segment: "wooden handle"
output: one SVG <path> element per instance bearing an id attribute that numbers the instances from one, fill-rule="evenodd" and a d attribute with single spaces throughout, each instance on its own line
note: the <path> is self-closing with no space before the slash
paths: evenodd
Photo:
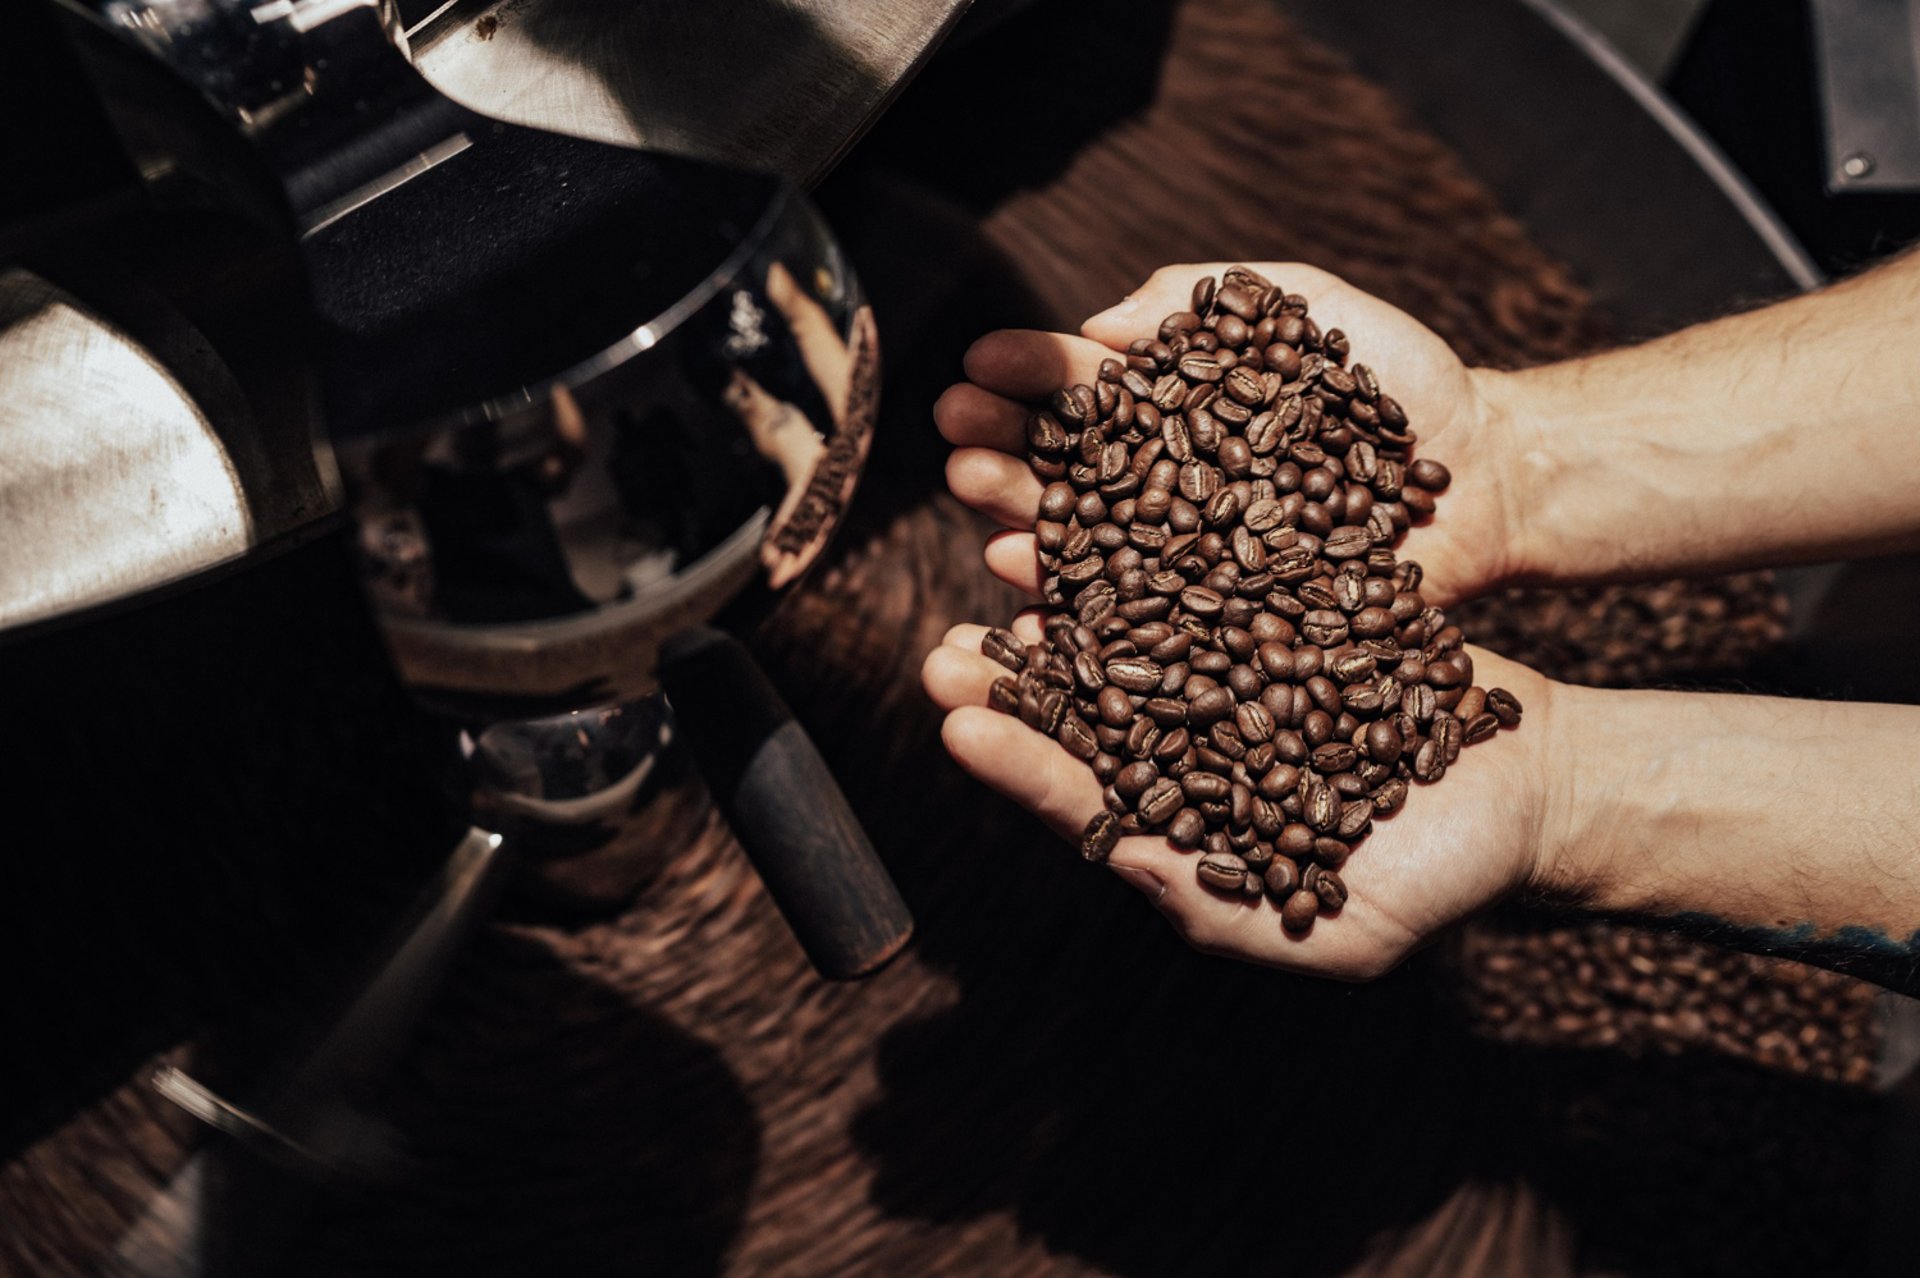
<path id="1" fill-rule="evenodd" d="M 757 662 L 737 639 L 703 626 L 676 637 L 661 652 L 660 678 L 681 733 L 726 819 L 815 968 L 830 979 L 854 979 L 877 971 L 902 948 L 912 933 L 912 917 L 823 759 Z"/>

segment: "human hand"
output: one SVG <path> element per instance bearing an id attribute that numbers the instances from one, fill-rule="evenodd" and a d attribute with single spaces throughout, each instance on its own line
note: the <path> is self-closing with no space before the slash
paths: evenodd
<path id="1" fill-rule="evenodd" d="M 1161 835 L 1122 838 L 1105 864 L 1148 897 L 1190 944 L 1209 953 L 1345 980 L 1366 980 L 1384 974 L 1442 930 L 1545 874 L 1562 820 L 1551 802 L 1557 773 L 1552 746 L 1554 685 L 1532 671 L 1483 650 L 1471 649 L 1477 684 L 1514 691 L 1526 708 L 1524 723 L 1468 748 L 1440 782 L 1415 786 L 1401 812 L 1379 820 L 1339 872 L 1352 896 L 1339 914 L 1321 918 L 1305 935 L 1287 932 L 1271 897 L 1221 896 L 1195 879 L 1196 852 L 1178 850 Z M 1088 821 L 1101 810 L 1101 787 L 1086 764 L 1017 718 L 987 708 L 989 687 L 1008 671 L 979 651 L 985 626 L 961 625 L 925 660 L 922 679 L 930 696 L 947 714 L 941 735 L 954 760 L 978 779 L 1027 808 L 1075 845 Z M 1039 615 L 1028 611 L 1012 627 L 1026 643 L 1042 642 Z"/>
<path id="2" fill-rule="evenodd" d="M 1410 529 L 1399 555 L 1423 565 L 1422 594 L 1440 607 L 1484 592 L 1516 573 L 1518 475 L 1512 426 L 1483 393 L 1483 375 L 1468 369 L 1436 334 L 1400 310 L 1317 268 L 1295 263 L 1253 264 L 1251 268 L 1308 299 L 1311 317 L 1324 329 L 1343 328 L 1352 342 L 1352 358 L 1376 371 L 1384 391 L 1401 402 L 1418 437 L 1415 454 L 1446 464 L 1455 481 L 1438 499 L 1438 512 Z M 1042 485 L 1026 466 L 1025 401 L 1041 401 L 1062 385 L 1094 383 L 1101 360 L 1121 355 L 1133 339 L 1153 336 L 1165 315 L 1189 308 L 1192 286 L 1202 276 L 1224 274 L 1228 263 L 1165 266 L 1124 302 L 1086 321 L 1079 336 L 1022 330 L 992 332 L 975 343 L 964 359 L 968 381 L 950 388 L 934 406 L 935 425 L 955 449 L 946 467 L 949 487 L 960 500 L 1006 526 L 986 545 L 986 563 L 997 576 L 1036 598 L 1040 594 L 1033 531 Z"/>

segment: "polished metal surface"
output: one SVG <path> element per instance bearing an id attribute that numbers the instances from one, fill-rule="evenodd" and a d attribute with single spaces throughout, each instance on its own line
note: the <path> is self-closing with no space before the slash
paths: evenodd
<path id="1" fill-rule="evenodd" d="M 24 269 L 0 270 L 0 546 L 0 631 L 43 622 L 237 561 L 274 532 L 256 524 L 235 465 L 209 419 L 178 381 L 129 335 L 77 299 Z"/>
<path id="2" fill-rule="evenodd" d="M 428 81 L 457 102 L 494 118 L 602 141 L 671 151 L 779 173 L 802 185 L 818 180 L 872 122 L 968 7 L 968 0 L 899 0 L 884 5 L 831 0 L 761 0 L 748 4 L 704 4 L 657 0 L 611 5 L 588 0 L 499 0 L 495 3 L 455 3 L 422 20 L 411 35 L 413 57 Z"/>
<path id="3" fill-rule="evenodd" d="M 1858 192 L 1892 194 L 1920 192 L 1920 0 L 1811 0 L 1810 11 L 1816 86 L 1825 148 L 1827 189 L 1834 194 Z"/>
<path id="4" fill-rule="evenodd" d="M 1307 31 L 1345 51 L 1361 70 L 1383 81 L 1491 187 L 1540 244 L 1575 267 L 1620 338 L 1650 335 L 1723 313 L 1731 305 L 1787 294 L 1818 285 L 1822 275 L 1777 217 L 1710 140 L 1606 41 L 1551 0 L 1457 0 L 1442 13 L 1418 0 L 1371 0 L 1364 4 L 1328 4 L 1315 0 L 1276 0 Z"/>
<path id="5" fill-rule="evenodd" d="M 798 580 L 824 547 L 846 506 L 870 441 L 878 361 L 873 329 L 849 266 L 804 197 L 775 189 L 754 228 L 690 292 L 661 313 L 635 315 L 627 336 L 523 386 L 420 424 L 402 422 L 339 442 L 375 603 L 402 674 L 421 696 L 443 708 L 486 720 L 539 717 L 644 697 L 656 689 L 657 652 L 663 641 L 730 608 L 753 612 Z"/>

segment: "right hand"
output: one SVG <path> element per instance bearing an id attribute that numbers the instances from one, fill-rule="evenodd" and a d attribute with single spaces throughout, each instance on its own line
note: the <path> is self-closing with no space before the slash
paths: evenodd
<path id="1" fill-rule="evenodd" d="M 1440 607 L 1485 592 L 1516 575 L 1520 472 L 1514 428 L 1484 394 L 1491 374 L 1469 370 L 1441 338 L 1409 315 L 1320 269 L 1296 263 L 1249 263 L 1253 270 L 1308 299 L 1311 317 L 1324 329 L 1342 328 L 1352 341 L 1352 360 L 1368 364 L 1379 376 L 1384 392 L 1401 401 L 1418 436 L 1415 455 L 1441 461 L 1453 474 L 1454 483 L 1438 498 L 1438 513 L 1409 532 L 1399 556 L 1420 562 L 1425 573 L 1421 591 Z M 1026 402 L 1041 401 L 1061 386 L 1094 382 L 1099 364 L 1141 336 L 1153 336 L 1165 315 L 1189 308 L 1192 285 L 1204 275 L 1223 275 L 1230 262 L 1163 267 L 1124 302 L 1085 321 L 1080 336 L 1020 330 L 992 332 L 975 343 L 964 359 L 968 381 L 950 388 L 933 408 L 937 428 L 956 448 L 947 465 L 948 486 L 960 500 L 1007 527 L 986 546 L 986 562 L 995 575 L 1038 598 L 1039 578 L 1032 531 L 1042 485 L 1028 470 L 1025 455 Z"/>

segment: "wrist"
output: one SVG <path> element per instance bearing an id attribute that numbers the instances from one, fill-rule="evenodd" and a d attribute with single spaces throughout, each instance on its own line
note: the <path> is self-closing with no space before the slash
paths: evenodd
<path id="1" fill-rule="evenodd" d="M 1549 430 L 1547 423 L 1557 421 L 1558 411 L 1547 403 L 1548 391 L 1538 369 L 1519 372 L 1480 368 L 1470 370 L 1479 406 L 1481 431 L 1497 464 L 1502 520 L 1503 584 L 1545 584 L 1577 575 L 1551 512 L 1565 505 L 1560 496 L 1578 465 L 1569 452 L 1582 442 L 1578 429 Z"/>
<path id="2" fill-rule="evenodd" d="M 1542 788 L 1539 825 L 1533 861 L 1522 895 L 1539 903 L 1572 908 L 1599 908 L 1616 894 L 1621 868 L 1610 837 L 1618 830 L 1620 815 L 1613 797 L 1621 793 L 1612 769 L 1620 755 L 1605 742 L 1624 695 L 1555 682 L 1545 716 L 1540 716 Z"/>

